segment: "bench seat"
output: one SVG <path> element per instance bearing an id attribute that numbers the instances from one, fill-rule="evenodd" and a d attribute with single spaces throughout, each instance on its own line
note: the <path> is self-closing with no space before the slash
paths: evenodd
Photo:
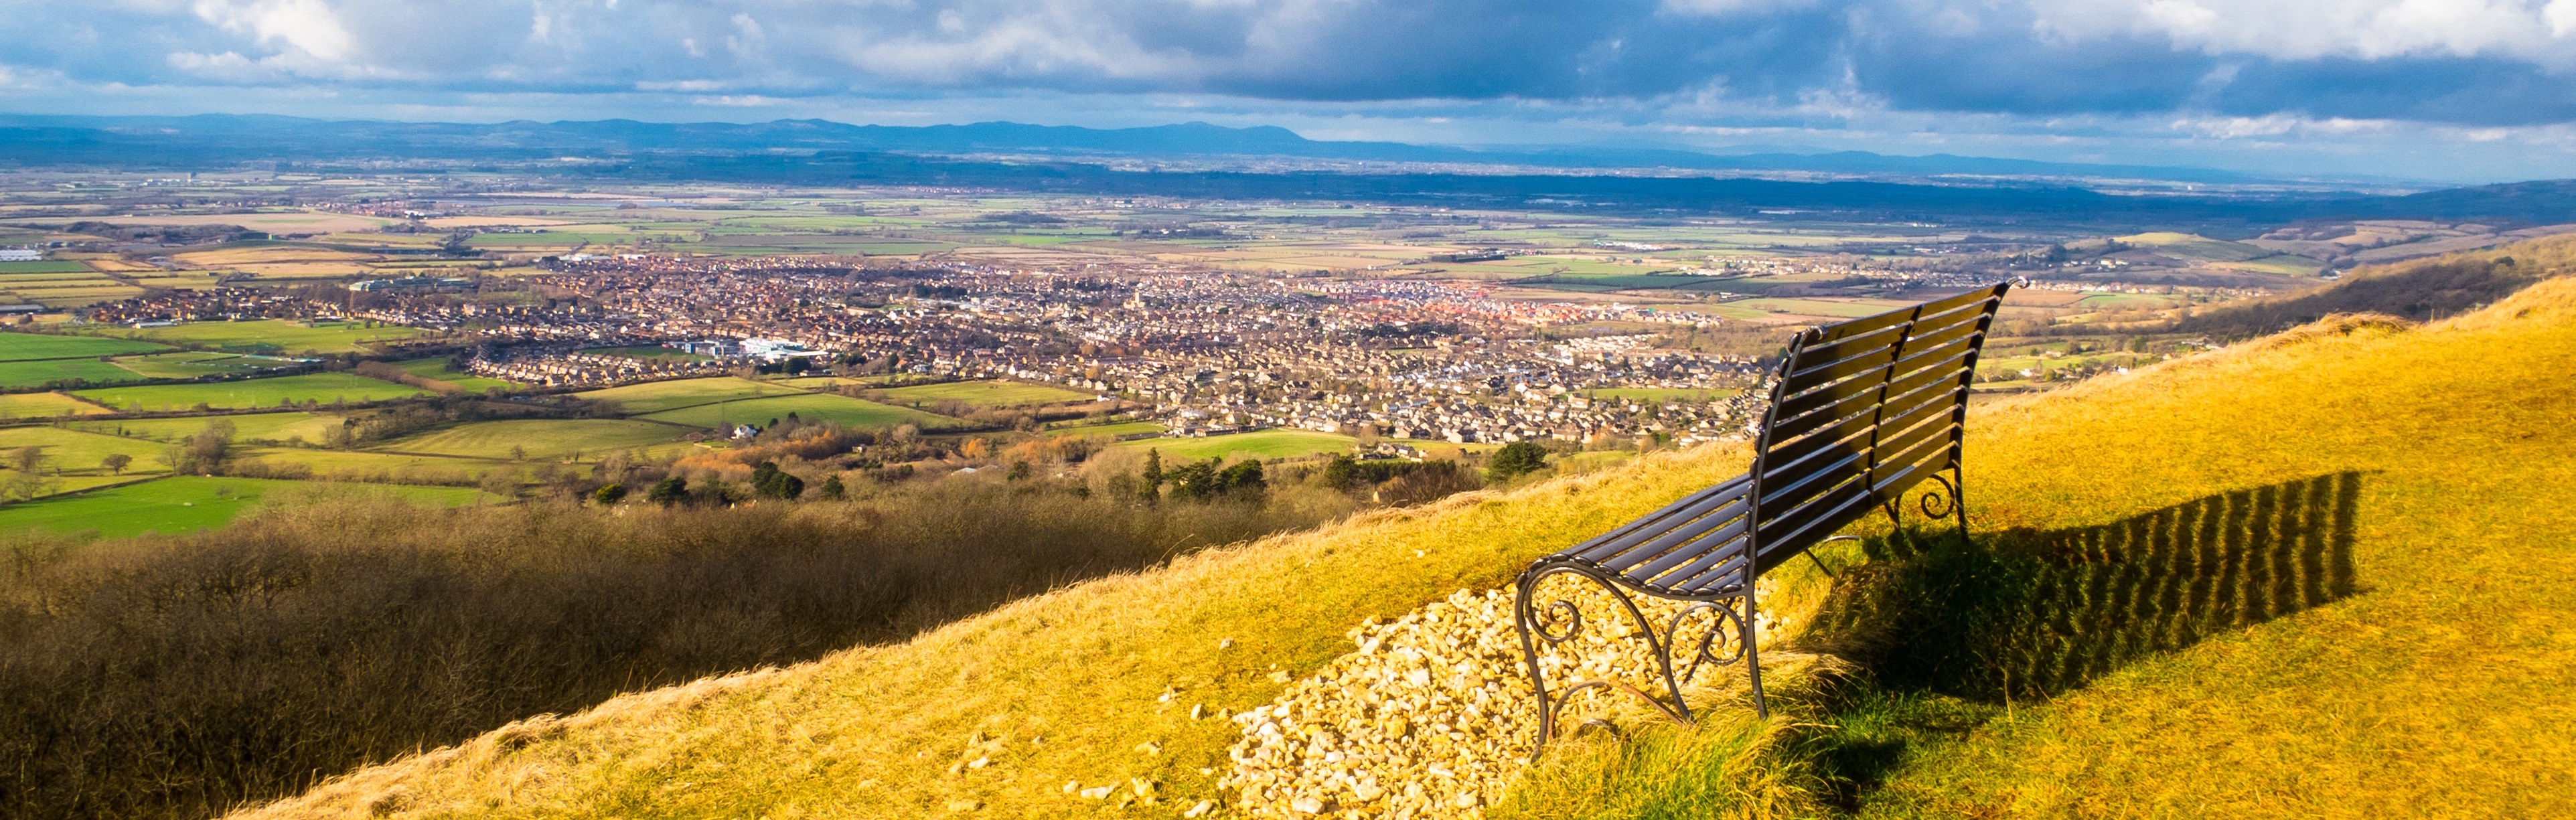
<path id="1" fill-rule="evenodd" d="M 1927 519 L 1956 518 L 1963 538 L 1967 528 L 1958 477 L 1968 399 L 1978 354 L 2010 282 L 1798 333 L 1770 383 L 1770 404 L 1759 427 L 1751 471 L 1697 492 L 1614 529 L 1533 562 L 1520 576 L 1514 613 L 1541 708 L 1540 749 L 1554 730 L 1556 712 L 1572 692 L 1596 688 L 1631 691 L 1680 721 L 1691 718 L 1680 687 L 1700 665 L 1744 661 L 1756 711 L 1763 712 L 1753 587 L 1763 573 L 1819 544 L 1874 509 L 1901 520 L 1901 497 L 1927 480 L 1941 486 L 1919 499 Z M 1618 636 L 1641 639 L 1660 660 L 1668 702 L 1623 681 L 1575 681 L 1552 696 L 1539 659 L 1539 643 L 1564 646 L 1588 628 L 1619 619 L 1586 618 L 1577 598 L 1541 586 L 1568 575 L 1624 596 L 1629 592 L 1694 603 L 1683 611 L 1709 613 L 1698 633 L 1683 636 L 1685 617 L 1653 625 L 1631 600 L 1622 611 L 1635 628 Z"/>

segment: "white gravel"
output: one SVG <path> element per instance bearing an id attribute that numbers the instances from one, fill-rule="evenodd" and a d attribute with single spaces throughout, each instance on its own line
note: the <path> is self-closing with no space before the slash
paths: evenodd
<path id="1" fill-rule="evenodd" d="M 1390 622 L 1366 621 L 1348 633 L 1357 648 L 1306 679 L 1294 682 L 1272 703 L 1235 716 L 1245 735 L 1229 752 L 1234 765 L 1219 785 L 1236 793 L 1231 809 L 1261 817 L 1474 818 L 1509 789 L 1531 751 L 1539 717 L 1512 619 L 1512 593 L 1497 589 L 1477 594 L 1464 589 Z M 1642 641 L 1612 639 L 1633 629 L 1605 593 L 1585 587 L 1583 609 L 1597 619 L 1616 612 L 1615 631 L 1596 619 L 1577 639 L 1541 655 L 1553 689 L 1569 680 L 1610 678 L 1645 688 L 1659 678 Z M 1631 696 L 1595 689 L 1560 714 L 1560 719 L 1602 716 L 1624 724 L 1655 714 Z M 1697 685 L 1723 687 L 1740 684 L 1741 666 L 1703 667 Z M 1656 624 L 1666 622 L 1682 605 L 1640 597 L 1637 604 Z"/>

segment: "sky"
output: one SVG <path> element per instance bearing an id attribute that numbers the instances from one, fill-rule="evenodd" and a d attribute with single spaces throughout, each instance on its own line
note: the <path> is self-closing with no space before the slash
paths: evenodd
<path id="1" fill-rule="evenodd" d="M 1568 143 L 1671 146 L 1723 152 L 1859 150 L 2214 167 L 2286 176 L 2358 176 L 2460 182 L 2576 177 L 2576 0 L 737 0 L 733 3 L 641 0 L 0 0 L 0 112 L 66 114 L 267 113 L 338 119 L 755 121 L 805 117 L 896 126 L 993 120 L 1115 128 L 1181 122 L 1285 126 L 1307 137 L 1477 145 Z"/>

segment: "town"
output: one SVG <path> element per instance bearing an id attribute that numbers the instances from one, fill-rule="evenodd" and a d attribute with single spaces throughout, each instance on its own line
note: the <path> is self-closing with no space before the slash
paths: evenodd
<path id="1" fill-rule="evenodd" d="M 1549 328 L 1616 322 L 1655 328 L 1710 327 L 1727 321 L 1697 312 L 1622 304 L 1497 298 L 1492 288 L 1452 282 L 1255 276 L 1168 265 L 1089 265 L 1071 270 L 957 266 L 846 267 L 804 258 L 704 258 L 629 254 L 605 258 L 547 258 L 543 274 L 493 281 L 495 293 L 527 299 L 485 299 L 472 279 L 373 280 L 299 295 L 252 287 L 173 291 L 88 308 L 83 321 L 132 325 L 262 318 L 355 320 L 456 333 L 475 349 L 468 366 L 480 376 L 552 388 L 584 388 L 766 368 L 774 372 L 1015 380 L 1055 385 L 1137 403 L 1172 436 L 1199 437 L 1292 427 L 1401 442 L 1497 443 L 1549 439 L 1589 446 L 1685 445 L 1739 435 L 1759 404 L 1745 389 L 1761 379 L 1758 358 L 1658 348 L 1656 332 L 1544 333 Z M 624 350 L 665 347 L 687 356 L 637 357 Z"/>

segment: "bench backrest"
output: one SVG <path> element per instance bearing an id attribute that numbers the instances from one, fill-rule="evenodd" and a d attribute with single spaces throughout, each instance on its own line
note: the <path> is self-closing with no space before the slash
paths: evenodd
<path id="1" fill-rule="evenodd" d="M 1970 386 L 1978 353 L 2010 283 L 2003 284 L 1882 314 L 1809 330 L 1795 337 L 1775 383 L 1753 466 L 1755 577 L 1927 479 L 1957 465 Z"/>

